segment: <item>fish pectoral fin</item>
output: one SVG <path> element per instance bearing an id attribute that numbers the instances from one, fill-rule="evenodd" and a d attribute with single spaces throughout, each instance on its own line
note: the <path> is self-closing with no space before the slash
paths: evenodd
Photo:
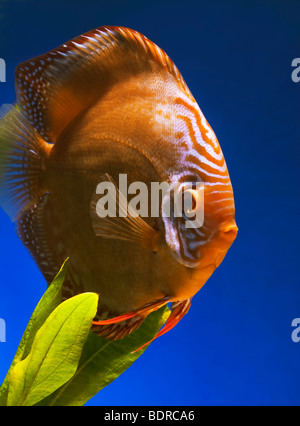
<path id="1" fill-rule="evenodd" d="M 138 352 L 146 346 L 153 342 L 154 340 L 163 335 L 169 331 L 176 326 L 185 315 L 186 315 L 190 308 L 191 304 L 191 299 L 187 299 L 182 301 L 172 303 L 171 312 L 171 313 L 166 323 L 162 329 L 158 332 L 154 338 L 133 352 L 134 353 Z"/>
<path id="2" fill-rule="evenodd" d="M 96 191 L 92 199 L 90 208 L 92 224 L 96 236 L 109 239 L 129 241 L 140 245 L 153 251 L 158 251 L 159 233 L 146 223 L 138 214 L 133 207 L 129 205 L 124 195 L 120 192 L 110 174 L 105 174 L 101 179 L 106 185 L 107 194 L 99 200 L 99 195 Z M 107 203 L 108 209 L 104 208 Z"/>

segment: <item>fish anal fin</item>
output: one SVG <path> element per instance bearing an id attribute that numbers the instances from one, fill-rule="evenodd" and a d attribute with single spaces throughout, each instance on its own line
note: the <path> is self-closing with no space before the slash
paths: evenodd
<path id="1" fill-rule="evenodd" d="M 52 282 L 61 267 L 60 263 L 56 261 L 52 252 L 49 247 L 47 240 L 47 237 L 44 231 L 45 227 L 45 216 L 44 214 L 48 199 L 48 193 L 39 198 L 38 203 L 31 208 L 24 211 L 18 220 L 16 230 L 17 234 L 31 254 L 41 271 L 48 284 Z"/>

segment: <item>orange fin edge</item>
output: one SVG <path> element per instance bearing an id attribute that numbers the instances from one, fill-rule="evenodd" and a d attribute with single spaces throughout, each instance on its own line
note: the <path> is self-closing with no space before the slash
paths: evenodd
<path id="1" fill-rule="evenodd" d="M 176 326 L 185 315 L 186 315 L 190 308 L 191 304 L 191 299 L 187 299 L 185 300 L 173 303 L 171 309 L 171 313 L 167 321 L 164 326 L 156 335 L 153 339 L 146 343 L 145 344 L 134 351 L 131 353 L 135 353 L 139 351 L 151 343 L 159 337 L 163 335 L 169 331 Z"/>
<path id="2" fill-rule="evenodd" d="M 93 321 L 92 325 L 106 325 L 115 324 L 132 318 L 144 313 L 150 314 L 152 312 L 157 310 L 166 304 L 170 301 L 170 297 L 166 297 L 164 298 L 146 305 L 143 307 L 137 310 L 130 312 L 126 313 L 122 315 L 111 319 L 99 321 Z"/>

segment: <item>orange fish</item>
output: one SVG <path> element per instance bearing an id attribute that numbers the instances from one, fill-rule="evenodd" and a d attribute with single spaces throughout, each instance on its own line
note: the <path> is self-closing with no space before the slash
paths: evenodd
<path id="1" fill-rule="evenodd" d="M 63 290 L 64 299 L 85 291 L 100 293 L 99 310 L 92 328 L 96 333 L 110 339 L 121 339 L 140 326 L 149 313 L 168 303 L 172 303 L 170 317 L 160 335 L 172 328 L 188 311 L 191 299 L 202 287 L 222 261 L 237 235 L 233 190 L 224 157 L 217 139 L 174 63 L 159 47 L 138 32 L 123 27 L 102 27 L 80 36 L 50 52 L 19 65 L 15 73 L 17 104 L 0 120 L 0 200 L 2 206 L 16 224 L 17 233 L 34 258 L 48 283 L 52 281 L 65 259 L 69 256 L 69 268 Z M 204 221 L 201 227 L 187 227 L 184 217 L 164 216 L 161 209 L 166 199 L 160 200 L 159 215 L 142 217 L 129 210 L 117 187 L 114 200 L 128 212 L 128 217 L 102 218 L 95 213 L 97 184 L 105 180 L 116 187 L 120 175 L 126 175 L 127 183 L 142 182 L 149 188 L 153 182 L 181 185 L 183 202 L 185 198 L 185 183 L 203 183 Z M 191 212 L 199 196 L 200 189 L 189 189 L 192 196 Z M 169 202 L 174 204 L 174 199 L 169 193 Z"/>

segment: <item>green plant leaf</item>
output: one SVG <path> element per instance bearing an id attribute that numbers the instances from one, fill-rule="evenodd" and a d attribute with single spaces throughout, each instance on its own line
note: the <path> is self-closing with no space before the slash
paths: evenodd
<path id="1" fill-rule="evenodd" d="M 140 328 L 122 340 L 113 342 L 100 337 L 91 332 L 89 334 L 88 339 L 84 347 L 78 368 L 76 372 L 72 378 L 53 394 L 38 404 L 44 406 L 82 406 L 91 398 L 102 389 L 113 381 L 134 363 L 145 350 L 145 349 L 133 354 L 132 352 L 148 341 L 152 339 L 166 321 L 170 313 L 169 308 L 166 306 L 159 310 L 150 314 Z"/>
<path id="2" fill-rule="evenodd" d="M 61 302 L 61 291 L 63 283 L 64 282 L 67 270 L 67 260 L 66 260 L 53 282 L 48 288 L 35 309 L 27 326 L 15 356 L 5 379 L 0 389 L 0 406 L 5 406 L 7 401 L 8 387 L 9 376 L 14 366 L 25 358 L 28 354 L 35 336 L 37 332 L 51 313 Z"/>
<path id="3" fill-rule="evenodd" d="M 103 388 L 109 384 L 133 364 L 136 359 L 144 352 L 145 348 L 137 353 L 132 352 L 152 339 L 165 322 L 169 314 L 169 309 L 165 307 L 149 315 L 140 328 L 130 335 L 120 341 L 112 342 L 100 337 L 89 331 L 93 315 L 90 319 L 86 318 L 88 325 L 81 335 L 76 311 L 73 326 L 70 322 L 69 312 L 73 298 L 61 304 L 61 291 L 67 268 L 66 262 L 57 276 L 46 292 L 37 306 L 30 320 L 10 369 L 4 382 L 0 389 L 0 406 L 13 405 L 83 405 Z M 90 295 L 89 292 L 75 297 Z M 68 352 L 67 345 L 72 349 Z M 55 326 L 57 331 L 57 337 L 55 333 Z M 79 316 L 84 313 L 79 311 Z M 51 338 L 55 338 L 51 344 Z"/>
<path id="4" fill-rule="evenodd" d="M 41 299 L 36 308 L 29 322 L 20 345 L 25 347 L 22 351 L 22 360 L 27 356 L 29 352 L 34 338 L 37 332 L 54 309 L 61 303 L 62 299 L 61 292 L 62 294 L 62 287 L 66 276 L 67 270 L 67 264 L 68 260 L 66 260 L 61 269 L 52 283 L 48 288 L 44 295 Z M 22 344 L 24 338 L 24 346 Z"/>
<path id="5" fill-rule="evenodd" d="M 98 295 L 94 293 L 84 293 L 73 297 L 62 303 L 51 313 L 45 322 L 36 334 L 29 355 L 13 367 L 9 377 L 9 386 L 7 402 L 7 406 L 15 406 L 19 405 L 32 406 L 52 393 L 68 381 L 75 374 L 81 355 L 83 346 L 87 338 L 92 322 L 97 310 L 98 302 Z"/>

